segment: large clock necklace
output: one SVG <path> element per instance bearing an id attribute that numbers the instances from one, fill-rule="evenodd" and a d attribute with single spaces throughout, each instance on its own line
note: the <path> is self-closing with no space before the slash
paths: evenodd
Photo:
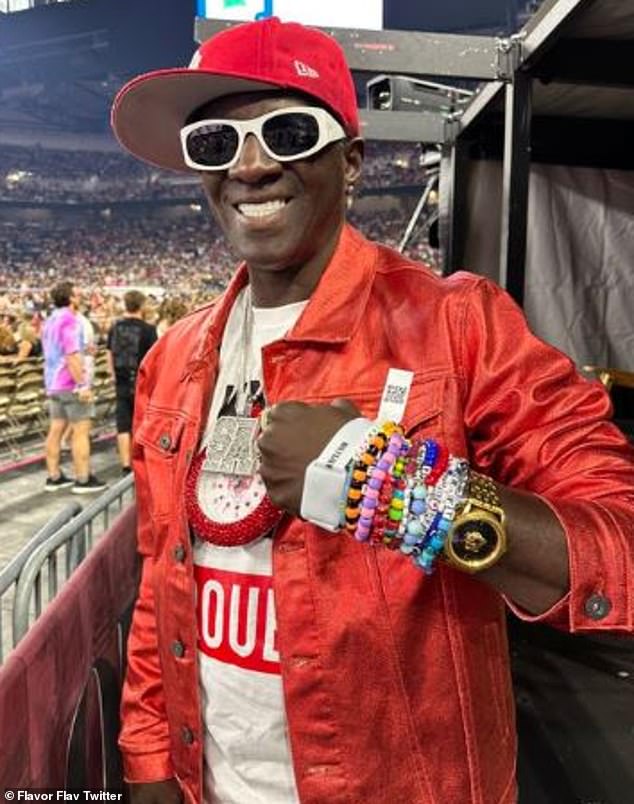
<path id="1" fill-rule="evenodd" d="M 259 462 L 256 441 L 259 430 L 259 417 L 265 404 L 262 391 L 251 392 L 247 386 L 247 358 L 253 331 L 253 317 L 250 292 L 248 287 L 245 292 L 245 311 L 241 349 L 241 369 L 234 393 L 235 409 L 241 411 L 236 415 L 220 415 L 203 442 L 202 447 L 192 462 L 186 481 L 185 501 L 188 519 L 196 535 L 205 541 L 224 547 L 241 546 L 257 540 L 268 533 L 281 519 L 283 512 L 274 506 L 267 494 L 258 470 Z"/>

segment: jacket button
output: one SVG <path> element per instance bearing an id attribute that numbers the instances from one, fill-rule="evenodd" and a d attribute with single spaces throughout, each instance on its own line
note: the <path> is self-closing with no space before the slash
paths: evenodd
<path id="1" fill-rule="evenodd" d="M 602 595 L 596 594 L 589 597 L 586 601 L 584 605 L 585 614 L 591 619 L 598 620 L 605 618 L 610 612 L 612 608 L 612 604 L 610 600 Z"/>
<path id="2" fill-rule="evenodd" d="M 162 449 L 167 450 L 171 447 L 171 437 L 165 433 L 160 436 L 159 441 L 159 445 Z"/>
<path id="3" fill-rule="evenodd" d="M 178 544 L 173 551 L 173 556 L 175 560 L 180 563 L 184 563 L 186 556 L 186 549 L 182 544 Z"/>
<path id="4" fill-rule="evenodd" d="M 189 727 L 185 726 L 181 730 L 181 739 L 184 744 L 189 745 L 193 744 L 194 740 L 194 733 Z"/>
<path id="5" fill-rule="evenodd" d="M 172 643 L 171 648 L 172 654 L 177 658 L 182 658 L 185 653 L 185 646 L 181 641 L 177 640 Z"/>

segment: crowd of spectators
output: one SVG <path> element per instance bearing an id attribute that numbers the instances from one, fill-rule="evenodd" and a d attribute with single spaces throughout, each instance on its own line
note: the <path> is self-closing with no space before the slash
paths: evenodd
<path id="1" fill-rule="evenodd" d="M 0 151 L 0 200 L 7 201 L 51 202 L 78 203 L 121 200 L 129 200 L 142 197 L 150 197 L 153 171 L 125 154 L 115 151 L 82 151 L 44 148 L 38 145 L 25 147 L 14 145 L 4 145 Z"/>
<path id="2" fill-rule="evenodd" d="M 403 215 L 396 211 L 384 212 L 380 214 L 360 215 L 354 212 L 354 206 L 352 211 L 348 216 L 350 222 L 366 235 L 370 239 L 384 244 L 398 251 L 408 220 Z M 429 238 L 429 216 L 427 216 L 414 230 L 403 251 L 407 257 L 423 262 L 435 270 L 439 270 L 440 259 L 438 250 L 430 245 Z"/>
<path id="3" fill-rule="evenodd" d="M 28 358 L 40 357 L 42 353 L 41 339 L 42 327 L 46 318 L 54 308 L 48 290 L 0 294 L 0 364 L 19 362 Z M 94 333 L 94 342 L 97 348 L 105 348 L 109 331 L 114 321 L 124 314 L 123 294 L 120 289 L 111 291 L 86 288 L 81 282 L 76 282 L 82 293 L 82 312 L 91 323 Z M 167 328 L 190 311 L 210 300 L 214 296 L 200 290 L 195 293 L 184 294 L 172 293 L 164 295 L 148 294 L 145 308 L 146 320 L 155 325 L 159 334 L 163 334 Z"/>
<path id="4" fill-rule="evenodd" d="M 44 288 L 52 284 L 61 276 L 80 277 L 86 286 L 106 288 L 124 285 L 157 285 L 181 290 L 196 289 L 217 292 L 225 286 L 233 260 L 206 212 L 201 210 L 202 215 L 192 211 L 191 219 L 172 220 L 154 217 L 119 217 L 115 219 L 87 216 L 71 225 L 65 221 L 3 223 L 0 232 L 0 289 Z"/>
<path id="5" fill-rule="evenodd" d="M 0 151 L 0 201 L 59 202 L 72 204 L 171 199 L 196 200 L 203 198 L 197 177 L 163 170 L 144 165 L 123 152 L 113 151 L 77 151 L 45 149 L 40 146 L 3 145 Z M 425 172 L 420 163 L 421 151 L 418 145 L 410 143 L 391 144 L 371 142 L 366 144 L 366 158 L 362 189 L 423 184 Z"/>
<path id="6" fill-rule="evenodd" d="M 88 219 L 74 229 L 60 223 L 0 224 L 0 356 L 33 356 L 39 353 L 39 329 L 49 309 L 48 289 L 61 277 L 69 277 L 84 290 L 87 314 L 95 327 L 98 342 L 105 343 L 110 324 L 122 312 L 121 297 L 126 288 L 142 288 L 149 294 L 152 316 L 160 331 L 186 312 L 215 297 L 225 286 L 235 266 L 235 260 L 205 210 L 199 210 L 192 220 L 169 221 L 152 218 L 119 219 L 115 221 Z M 353 223 L 371 238 L 397 248 L 406 222 L 400 214 L 359 215 L 354 213 L 350 216 Z M 405 250 L 408 255 L 436 267 L 437 255 L 424 237 L 415 237 Z"/>
<path id="7" fill-rule="evenodd" d="M 105 343 L 109 326 L 122 312 L 121 299 L 126 288 L 142 288 L 150 298 L 150 315 L 161 331 L 187 311 L 216 296 L 225 287 L 236 262 L 207 211 L 197 178 L 156 170 L 118 152 L 53 150 L 40 147 L 3 146 L 0 152 L 0 205 L 14 201 L 56 205 L 40 217 L 13 215 L 0 222 L 0 359 L 13 360 L 40 354 L 40 327 L 50 308 L 48 291 L 62 276 L 73 280 L 84 292 L 86 312 L 95 329 L 98 343 Z M 420 164 L 420 147 L 410 144 L 367 143 L 363 189 L 425 184 L 425 170 Z M 407 215 L 397 211 L 361 214 L 353 208 L 351 221 L 370 237 L 397 248 L 407 222 Z M 425 230 L 419 227 L 404 252 L 435 267 L 438 255 L 428 244 Z M 153 204 L 157 199 L 187 199 L 179 217 L 174 217 L 164 206 Z M 136 214 L 122 213 L 116 202 L 133 200 L 142 201 Z"/>
<path id="8" fill-rule="evenodd" d="M 371 189 L 404 186 L 423 186 L 426 173 L 421 163 L 423 155 L 420 145 L 412 143 L 387 143 L 375 141 L 368 141 L 365 145 L 365 155 L 360 189 Z"/>
<path id="9" fill-rule="evenodd" d="M 202 291 L 214 294 L 222 290 L 235 266 L 235 260 L 207 212 L 202 208 L 191 212 L 191 217 L 174 220 L 152 217 L 118 218 L 111 220 L 89 217 L 73 225 L 53 220 L 48 222 L 5 222 L 0 225 L 0 292 L 47 288 L 61 276 L 80 277 L 87 286 L 105 288 L 127 285 L 159 286 L 187 293 Z M 359 215 L 352 212 L 351 221 L 369 236 L 397 248 L 407 221 L 399 212 Z M 418 238 L 405 250 L 408 255 L 435 264 L 436 257 L 423 238 Z"/>

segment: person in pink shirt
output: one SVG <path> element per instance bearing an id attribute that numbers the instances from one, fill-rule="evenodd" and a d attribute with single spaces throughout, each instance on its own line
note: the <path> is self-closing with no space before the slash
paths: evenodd
<path id="1" fill-rule="evenodd" d="M 84 331 L 78 312 L 81 299 L 81 292 L 72 282 L 64 281 L 54 286 L 51 295 L 55 308 L 44 324 L 42 336 L 45 387 L 49 402 L 50 425 L 46 441 L 46 460 L 48 475 L 44 489 L 51 492 L 70 487 L 72 492 L 78 494 L 98 492 L 106 488 L 106 484 L 94 476 L 90 470 L 90 432 L 95 411 L 92 391 L 85 358 L 88 345 L 85 341 Z M 71 450 L 75 475 L 74 481 L 63 473 L 60 466 L 61 441 L 65 430 L 71 424 Z"/>

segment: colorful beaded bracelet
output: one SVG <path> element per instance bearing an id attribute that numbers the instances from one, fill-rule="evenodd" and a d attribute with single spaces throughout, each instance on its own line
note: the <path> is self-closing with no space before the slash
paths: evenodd
<path id="1" fill-rule="evenodd" d="M 464 499 L 468 478 L 468 464 L 466 460 L 450 455 L 448 449 L 431 438 L 413 441 L 406 439 L 400 426 L 393 422 L 387 422 L 370 430 L 348 469 L 347 481 L 340 502 L 342 524 L 358 541 L 379 543 L 410 556 L 415 565 L 429 575 L 442 551 L 458 505 Z"/>
<path id="2" fill-rule="evenodd" d="M 434 562 L 442 550 L 458 504 L 464 497 L 468 475 L 468 464 L 466 460 L 450 456 L 448 452 L 429 440 L 422 447 L 425 453 L 422 462 L 422 471 L 412 490 L 412 499 L 409 510 L 409 518 L 401 551 L 411 555 L 415 564 L 429 574 L 433 571 Z M 437 468 L 438 465 L 444 467 L 441 474 Z"/>
<path id="3" fill-rule="evenodd" d="M 385 450 L 378 459 L 371 476 L 366 483 L 360 508 L 360 514 L 354 534 L 355 538 L 359 541 L 367 541 L 372 530 L 374 517 L 379 503 L 380 490 L 387 474 L 393 472 L 394 466 L 398 459 L 406 442 L 402 434 L 395 429 L 390 436 Z"/>
<path id="4" fill-rule="evenodd" d="M 399 427 L 393 423 L 389 422 L 379 427 L 373 427 L 368 433 L 359 453 L 353 462 L 352 470 L 344 512 L 345 526 L 348 531 L 354 533 L 361 516 L 361 506 L 364 485 L 368 479 L 372 469 L 386 449 L 390 437 Z"/>

